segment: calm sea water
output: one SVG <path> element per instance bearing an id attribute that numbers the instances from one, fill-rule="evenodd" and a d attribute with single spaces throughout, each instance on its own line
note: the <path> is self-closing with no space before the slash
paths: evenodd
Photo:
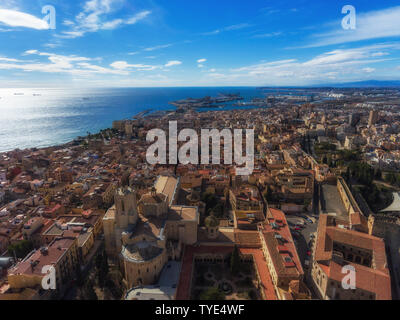
<path id="1" fill-rule="evenodd" d="M 263 93 L 259 89 L 246 87 L 242 88 L 224 88 L 146 88 L 102 89 L 0 89 L 0 153 L 18 148 L 22 149 L 34 147 L 45 147 L 68 142 L 79 136 L 85 135 L 89 132 L 95 133 L 102 129 L 111 127 L 114 120 L 127 119 L 142 111 L 149 109 L 154 111 L 175 109 L 167 103 L 171 101 L 188 98 L 200 98 L 206 96 L 216 96 L 220 93 L 240 93 L 247 101 L 255 97 L 262 97 Z M 234 107 L 228 103 L 223 109 L 230 109 Z"/>

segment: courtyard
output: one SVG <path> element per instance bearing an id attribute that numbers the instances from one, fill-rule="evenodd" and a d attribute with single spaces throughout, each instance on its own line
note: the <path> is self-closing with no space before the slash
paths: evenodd
<path id="1" fill-rule="evenodd" d="M 218 299 L 231 300 L 257 300 L 261 299 L 259 292 L 254 268 L 253 264 L 248 262 L 241 264 L 240 272 L 234 275 L 232 273 L 228 263 L 209 264 L 204 262 L 195 264 L 193 276 L 192 299 L 197 300 L 204 300 L 215 299 L 215 294 L 217 294 Z"/>

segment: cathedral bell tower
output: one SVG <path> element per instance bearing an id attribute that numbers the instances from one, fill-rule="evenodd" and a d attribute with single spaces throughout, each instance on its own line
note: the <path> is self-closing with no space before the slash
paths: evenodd
<path id="1" fill-rule="evenodd" d="M 136 225 L 138 218 L 137 201 L 136 196 L 137 198 L 136 191 L 135 191 L 129 187 L 119 188 L 116 193 L 114 198 L 116 209 L 116 223 L 117 227 L 124 229 L 131 225 Z"/>

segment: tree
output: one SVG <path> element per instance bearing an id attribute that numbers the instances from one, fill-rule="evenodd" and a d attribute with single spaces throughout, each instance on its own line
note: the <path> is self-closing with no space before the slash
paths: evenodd
<path id="1" fill-rule="evenodd" d="M 382 180 L 382 173 L 381 169 L 378 168 L 375 173 L 375 179 L 378 180 Z"/>
<path id="2" fill-rule="evenodd" d="M 215 194 L 208 192 L 206 193 L 204 193 L 201 199 L 206 205 L 206 211 L 213 208 L 218 204 L 218 200 Z"/>
<path id="3" fill-rule="evenodd" d="M 396 183 L 396 175 L 393 173 L 388 173 L 385 178 L 386 181 L 392 185 Z"/>
<path id="4" fill-rule="evenodd" d="M 108 258 L 106 251 L 103 251 L 103 262 L 102 267 L 105 273 L 107 274 L 109 273 L 109 269 Z"/>
<path id="5" fill-rule="evenodd" d="M 31 241 L 27 240 L 23 240 L 13 244 L 9 245 L 8 250 L 10 253 L 15 254 L 17 258 L 24 258 L 27 254 L 33 250 L 33 244 Z"/>
<path id="6" fill-rule="evenodd" d="M 84 283 L 84 279 L 82 273 L 80 265 L 78 265 L 76 269 L 76 280 L 77 286 L 81 287 Z"/>
<path id="7" fill-rule="evenodd" d="M 212 211 L 214 215 L 215 216 L 219 218 L 222 218 L 224 213 L 224 207 L 222 203 L 220 201 L 212 210 Z"/>
<path id="8" fill-rule="evenodd" d="M 240 272 L 241 266 L 241 262 L 240 257 L 239 250 L 237 246 L 236 245 L 231 255 L 230 263 L 230 267 L 232 274 L 236 275 L 237 274 Z"/>
<path id="9" fill-rule="evenodd" d="M 81 292 L 81 299 L 84 300 L 92 300 L 90 301 L 98 300 L 98 298 L 96 293 L 94 289 L 94 285 L 92 280 L 88 280 L 84 286 L 82 291 Z"/>
<path id="10" fill-rule="evenodd" d="M 105 284 L 106 289 L 108 289 L 114 298 L 115 299 L 121 299 L 123 292 L 121 288 L 117 286 L 116 285 L 114 281 L 108 278 Z"/>
<path id="11" fill-rule="evenodd" d="M 96 262 L 95 260 L 96 266 L 97 272 L 96 272 L 99 285 L 102 288 L 104 288 L 105 284 L 106 283 L 109 271 L 108 259 L 107 255 L 105 251 L 102 252 L 104 253 L 99 254 L 96 258 Z"/>
<path id="12" fill-rule="evenodd" d="M 344 173 L 344 178 L 347 184 L 349 184 L 350 180 L 351 172 L 350 174 L 350 169 L 348 166 L 345 175 Z"/>
<path id="13" fill-rule="evenodd" d="M 200 300 L 225 300 L 225 294 L 220 290 L 216 287 L 212 287 L 203 292 L 200 296 Z"/>
<path id="14" fill-rule="evenodd" d="M 95 261 L 95 265 L 97 269 L 100 269 L 102 265 L 103 256 L 102 254 L 98 254 L 96 257 Z"/>
<path id="15" fill-rule="evenodd" d="M 269 187 L 267 187 L 266 190 L 263 195 L 266 201 L 272 203 L 277 202 L 279 201 L 279 197 L 274 194 L 272 189 Z"/>

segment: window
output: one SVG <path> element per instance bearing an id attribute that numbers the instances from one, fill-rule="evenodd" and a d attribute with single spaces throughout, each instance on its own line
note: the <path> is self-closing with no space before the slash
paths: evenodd
<path id="1" fill-rule="evenodd" d="M 354 258 L 352 254 L 349 254 L 348 256 L 348 260 L 353 261 L 353 257 Z"/>

